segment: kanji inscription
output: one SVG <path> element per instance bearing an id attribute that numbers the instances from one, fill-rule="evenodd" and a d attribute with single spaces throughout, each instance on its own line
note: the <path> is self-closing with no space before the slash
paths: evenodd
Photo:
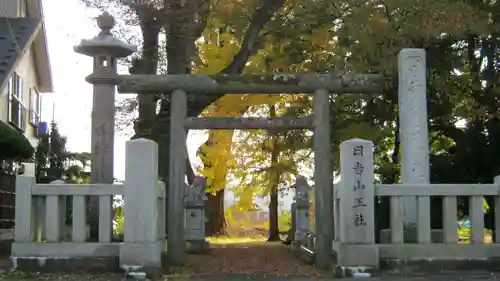
<path id="1" fill-rule="evenodd" d="M 367 206 L 364 195 L 365 185 L 362 181 L 363 181 L 363 173 L 365 169 L 363 164 L 364 148 L 362 145 L 357 145 L 353 147 L 353 157 L 355 158 L 354 165 L 352 168 L 355 183 L 353 187 L 354 195 L 352 208 L 355 209 L 353 221 L 353 225 L 357 227 L 366 225 L 364 217 L 364 210 Z"/>

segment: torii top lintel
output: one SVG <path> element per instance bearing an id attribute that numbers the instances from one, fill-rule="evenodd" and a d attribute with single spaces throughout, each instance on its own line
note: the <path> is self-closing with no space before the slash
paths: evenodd
<path id="1" fill-rule="evenodd" d="M 250 94 L 314 93 L 317 89 L 322 89 L 332 93 L 361 93 L 366 94 L 382 92 L 386 80 L 384 76 L 376 74 L 350 74 L 344 75 L 327 73 L 323 74 L 317 73 L 292 73 L 290 74 L 238 75 L 227 74 L 209 75 L 191 75 L 187 74 L 171 75 L 121 75 L 117 77 L 117 83 L 119 93 L 149 93 L 156 94 L 159 92 L 163 92 L 167 93 L 181 89 L 189 93 L 212 94 L 239 94 L 243 93 Z"/>

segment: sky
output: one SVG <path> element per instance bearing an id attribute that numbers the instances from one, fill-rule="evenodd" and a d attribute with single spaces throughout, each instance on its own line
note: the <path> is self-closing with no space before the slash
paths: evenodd
<path id="1" fill-rule="evenodd" d="M 43 4 L 47 37 L 47 42 L 54 83 L 54 92 L 42 94 L 42 110 L 41 117 L 42 121 L 49 122 L 53 119 L 57 122 L 61 134 L 67 137 L 67 150 L 74 152 L 90 152 L 90 148 L 92 97 L 92 85 L 86 82 L 85 77 L 92 73 L 92 58 L 75 53 L 73 47 L 79 44 L 82 39 L 90 39 L 97 35 L 99 31 L 94 19 L 100 12 L 87 9 L 79 0 L 43 0 Z M 131 130 L 127 133 L 115 131 L 114 164 L 114 177 L 120 180 L 124 180 L 125 168 L 125 144 L 131 134 Z M 201 165 L 196 155 L 197 148 L 207 139 L 203 131 L 190 131 L 187 144 L 189 156 L 194 165 Z M 286 202 L 283 207 L 287 207 L 292 200 L 292 194 L 281 199 Z M 116 100 L 124 99 L 128 95 L 116 94 Z M 232 201 L 232 195 L 226 191 L 226 201 Z M 123 67 L 118 69 L 120 74 L 129 74 Z M 263 207 L 267 204 L 259 199 L 257 203 Z"/>
<path id="2" fill-rule="evenodd" d="M 43 0 L 43 4 L 49 53 L 54 83 L 54 92 L 42 94 L 42 121 L 50 122 L 54 118 L 60 128 L 60 133 L 68 138 L 67 149 L 74 152 L 90 152 L 91 117 L 92 103 L 92 85 L 84 80 L 92 71 L 92 58 L 75 53 L 73 47 L 79 44 L 82 39 L 90 39 L 97 35 L 99 31 L 93 18 L 99 13 L 88 9 L 78 0 Z M 125 143 L 130 136 L 130 132 L 115 132 L 115 154 L 114 175 L 117 179 L 124 180 Z M 193 159 L 198 146 L 205 141 L 205 135 L 200 131 L 190 133 L 188 147 L 190 158 Z M 127 97 L 127 95 L 116 94 L 117 100 Z M 120 74 L 129 74 L 123 68 L 119 70 Z"/>

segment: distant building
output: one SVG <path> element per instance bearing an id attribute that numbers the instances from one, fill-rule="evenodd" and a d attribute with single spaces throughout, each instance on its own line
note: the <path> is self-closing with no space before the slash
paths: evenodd
<path id="1" fill-rule="evenodd" d="M 233 212 L 232 216 L 235 222 L 247 221 L 250 223 L 254 224 L 263 222 L 267 222 L 269 219 L 269 212 L 265 211 L 256 210 L 254 211 L 249 211 L 245 213 L 241 213 Z"/>

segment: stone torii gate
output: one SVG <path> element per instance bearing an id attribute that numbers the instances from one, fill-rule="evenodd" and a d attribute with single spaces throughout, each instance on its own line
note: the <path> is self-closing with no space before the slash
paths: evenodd
<path id="1" fill-rule="evenodd" d="M 331 264 L 333 233 L 333 187 L 330 133 L 330 115 L 329 94 L 334 93 L 370 93 L 382 91 L 383 76 L 371 74 L 349 75 L 305 73 L 293 74 L 245 75 L 135 75 L 119 76 L 118 81 L 118 91 L 122 93 L 153 93 L 162 92 L 171 93 L 170 170 L 168 198 L 169 202 L 168 215 L 168 256 L 171 264 L 182 264 L 184 259 L 183 214 L 183 202 L 185 182 L 185 166 L 187 155 L 185 150 L 187 130 L 192 129 L 311 129 L 314 133 L 313 144 L 315 168 L 314 172 L 316 207 L 316 263 L 318 267 L 329 268 Z M 314 107 L 312 116 L 297 118 L 282 117 L 274 118 L 202 118 L 186 116 L 187 108 L 187 93 L 195 95 L 222 94 L 280 94 L 305 93 L 314 95 Z"/>
<path id="2" fill-rule="evenodd" d="M 94 72 L 86 80 L 94 85 L 94 104 L 92 116 L 92 181 L 96 183 L 112 181 L 113 162 L 113 136 L 114 116 L 114 96 L 116 84 L 120 93 L 136 93 L 155 94 L 159 92 L 169 93 L 171 97 L 170 157 L 168 189 L 168 256 L 170 264 L 177 265 L 184 263 L 185 248 L 184 227 L 184 193 L 187 152 L 185 148 L 188 129 L 311 129 L 314 133 L 313 144 L 315 168 L 314 172 L 316 207 L 316 263 L 318 267 L 327 268 L 331 267 L 333 235 L 333 195 L 332 162 L 330 138 L 330 112 L 329 97 L 331 93 L 355 93 L 362 94 L 381 92 L 384 82 L 384 76 L 372 74 L 349 75 L 308 73 L 252 75 L 117 75 L 117 58 L 127 56 L 135 51 L 135 47 L 124 43 L 113 37 L 110 31 L 115 23 L 113 17 L 106 12 L 98 18 L 98 25 L 102 32 L 92 40 L 83 40 L 81 45 L 75 47 L 75 52 L 94 57 Z M 285 94 L 302 93 L 314 95 L 314 107 L 312 116 L 297 118 L 284 117 L 272 118 L 200 118 L 187 116 L 187 93 L 195 95 L 236 94 Z"/>

